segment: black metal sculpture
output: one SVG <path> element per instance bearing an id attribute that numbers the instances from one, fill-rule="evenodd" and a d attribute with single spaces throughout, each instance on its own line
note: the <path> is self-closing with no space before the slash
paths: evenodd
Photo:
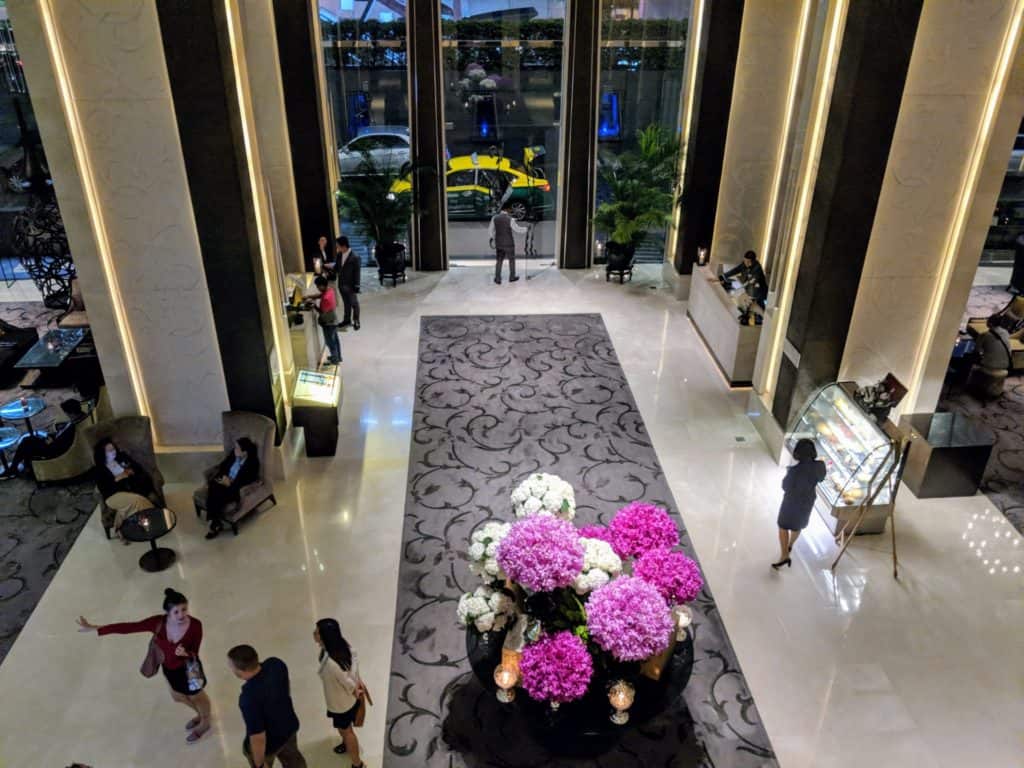
<path id="1" fill-rule="evenodd" d="M 41 198 L 37 198 L 13 219 L 11 248 L 18 256 L 22 265 L 42 294 L 46 307 L 53 309 L 65 309 L 69 306 L 71 291 L 71 282 L 77 273 L 69 251 L 67 236 L 55 197 L 51 194 Z"/>

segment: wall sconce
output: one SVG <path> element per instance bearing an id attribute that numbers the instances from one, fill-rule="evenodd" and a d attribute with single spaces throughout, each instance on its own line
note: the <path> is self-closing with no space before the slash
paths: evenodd
<path id="1" fill-rule="evenodd" d="M 635 689 L 630 683 L 620 680 L 613 685 L 609 691 L 608 699 L 615 712 L 610 717 L 611 722 L 617 725 L 623 725 L 627 723 L 629 719 L 628 709 L 633 705 L 635 694 Z"/>
<path id="2" fill-rule="evenodd" d="M 499 665 L 495 668 L 494 675 L 494 680 L 498 688 L 496 697 L 500 703 L 509 703 L 513 701 L 515 697 L 515 692 L 514 687 L 517 681 L 518 674 L 513 670 L 503 665 Z"/>

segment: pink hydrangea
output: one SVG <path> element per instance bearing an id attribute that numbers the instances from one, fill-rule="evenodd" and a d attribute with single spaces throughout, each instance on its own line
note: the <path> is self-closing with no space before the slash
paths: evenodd
<path id="1" fill-rule="evenodd" d="M 668 645 L 673 626 L 670 610 L 665 600 L 654 586 L 637 577 L 621 576 L 594 591 L 587 604 L 588 626 L 591 637 L 599 646 L 620 661 L 641 661 L 663 651 Z"/>
<path id="2" fill-rule="evenodd" d="M 582 538 L 593 538 L 611 543 L 611 537 L 609 529 L 605 526 L 597 524 L 581 526 L 578 530 L 578 535 Z"/>
<path id="3" fill-rule="evenodd" d="M 679 545 L 679 534 L 676 525 L 666 510 L 655 505 L 642 502 L 633 502 L 617 511 L 609 525 L 610 542 L 618 555 L 624 558 L 635 556 L 656 548 L 671 548 Z"/>
<path id="4" fill-rule="evenodd" d="M 592 660 L 583 641 L 570 631 L 563 631 L 550 635 L 546 635 L 524 648 L 520 662 L 523 689 L 535 700 L 565 703 L 582 697 L 586 692 L 593 674 Z"/>
<path id="5" fill-rule="evenodd" d="M 683 553 L 664 548 L 645 551 L 634 563 L 633 572 L 635 576 L 654 586 L 665 599 L 671 604 L 690 602 L 700 593 L 704 583 L 698 564 Z"/>
<path id="6" fill-rule="evenodd" d="M 573 525 L 566 521 L 547 515 L 538 515 L 515 522 L 499 546 L 496 558 L 499 565 L 512 580 L 535 592 L 545 592 L 570 585 L 583 568 L 584 547 Z"/>

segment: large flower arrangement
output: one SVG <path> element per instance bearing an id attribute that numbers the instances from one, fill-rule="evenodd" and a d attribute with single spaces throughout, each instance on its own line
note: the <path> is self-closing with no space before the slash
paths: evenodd
<path id="1" fill-rule="evenodd" d="M 616 512 L 607 526 L 589 525 L 578 530 L 571 522 L 575 515 L 575 499 L 572 486 L 555 476 L 536 472 L 521 483 L 511 494 L 516 523 L 489 522 L 472 533 L 469 551 L 470 569 L 486 583 L 459 600 L 458 616 L 462 623 L 483 632 L 516 626 L 509 636 L 522 643 L 519 667 L 522 687 L 531 698 L 557 705 L 582 698 L 602 675 L 625 674 L 622 670 L 654 658 L 670 649 L 675 625 L 674 606 L 696 599 L 704 584 L 697 564 L 677 549 L 680 531 L 666 510 L 650 503 L 632 502 Z"/>

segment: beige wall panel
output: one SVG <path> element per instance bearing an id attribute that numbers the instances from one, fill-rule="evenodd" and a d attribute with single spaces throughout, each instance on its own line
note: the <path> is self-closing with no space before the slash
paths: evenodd
<path id="1" fill-rule="evenodd" d="M 778 157 L 794 46 L 796 42 L 802 3 L 791 0 L 747 0 L 744 7 L 738 56 L 711 254 L 712 262 L 739 263 L 744 252 L 750 248 L 761 253 L 769 212 L 772 182 Z"/>
<path id="2" fill-rule="evenodd" d="M 974 2 L 925 2 L 880 197 L 839 378 L 872 381 L 891 371 L 905 384 L 911 384 L 923 349 L 928 358 L 922 385 L 908 395 L 903 412 L 933 410 L 1005 169 L 1006 159 L 1022 113 L 1015 107 L 992 130 L 989 148 L 947 287 L 939 285 L 950 229 L 961 200 L 961 190 L 996 67 L 1004 32 L 1008 27 L 1015 4 L 998 0 Z M 928 331 L 928 311 L 938 299 L 943 306 L 933 334 Z"/>
<path id="3" fill-rule="evenodd" d="M 80 0 L 74 3 L 50 2 L 81 130 L 82 148 L 92 170 L 96 199 L 105 227 L 110 254 L 158 442 L 168 447 L 220 443 L 220 412 L 227 408 L 227 395 L 168 82 L 155 6 L 150 0 Z M 113 320 L 112 300 L 97 248 L 86 245 L 97 237 L 92 220 L 78 221 L 84 210 L 73 193 L 65 195 L 62 188 L 84 190 L 81 166 L 65 167 L 71 159 L 58 142 L 51 163 L 58 186 L 58 200 L 74 222 L 68 229 L 71 248 L 78 267 L 104 370 L 114 389 L 120 389 L 117 357 L 104 352 L 123 339 Z M 30 67 L 53 69 L 44 36 L 23 38 L 19 25 L 22 16 L 39 18 L 39 4 L 25 0 L 12 9 L 13 24 Z M 50 156 L 50 134 L 60 134 L 59 126 L 66 118 L 64 102 L 43 95 L 34 108 L 47 131 L 42 135 Z M 126 410 L 123 394 L 113 400 L 118 411 Z"/>
<path id="4" fill-rule="evenodd" d="M 244 30 L 247 65 L 256 126 L 263 170 L 271 190 L 271 201 L 280 244 L 283 265 L 286 272 L 302 272 L 304 268 L 303 254 L 305 250 L 313 250 L 316 244 L 302 243 L 301 239 L 280 66 L 274 21 L 272 0 L 242 0 L 239 7 Z"/>

